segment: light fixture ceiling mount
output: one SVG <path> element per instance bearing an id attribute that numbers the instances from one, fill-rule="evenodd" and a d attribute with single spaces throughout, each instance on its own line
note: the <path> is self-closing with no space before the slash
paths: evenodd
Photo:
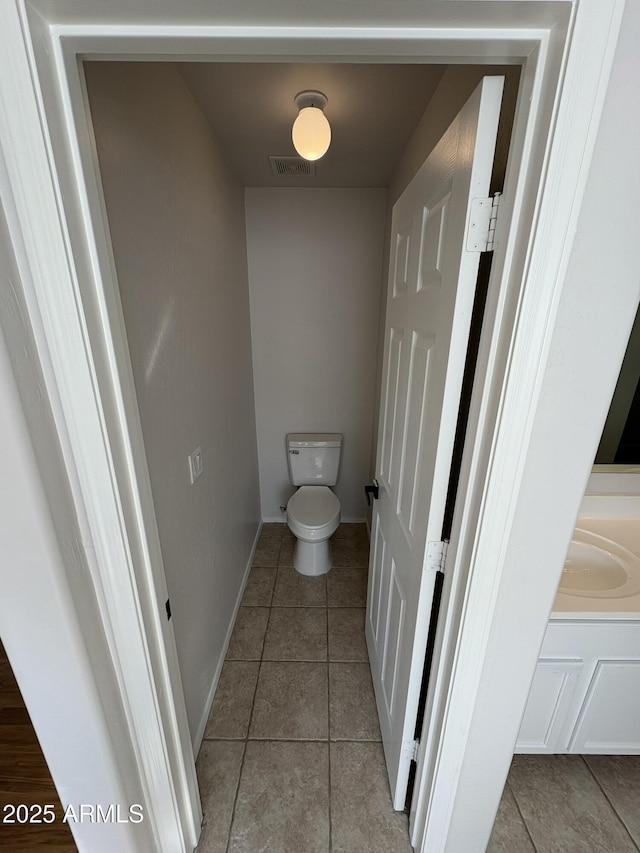
<path id="1" fill-rule="evenodd" d="M 294 99 L 295 104 L 299 111 L 308 107 L 314 107 L 323 111 L 325 108 L 328 101 L 327 96 L 321 92 L 316 90 L 304 90 L 297 94 Z"/>
<path id="2" fill-rule="evenodd" d="M 299 155 L 305 159 L 312 161 L 319 159 L 325 154 L 329 147 L 331 140 L 331 129 L 324 112 L 328 98 L 322 93 L 315 90 L 305 90 L 297 94 L 294 100 L 299 112 L 292 128 L 292 142 Z"/>

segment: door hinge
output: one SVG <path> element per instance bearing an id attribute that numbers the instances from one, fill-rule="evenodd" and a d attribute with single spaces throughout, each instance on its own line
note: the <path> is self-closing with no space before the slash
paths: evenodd
<path id="1" fill-rule="evenodd" d="M 379 497 L 379 486 L 378 481 L 374 479 L 373 481 L 373 485 L 367 485 L 366 484 L 364 488 L 367 502 L 368 505 L 371 505 L 371 495 L 376 501 Z"/>
<path id="2" fill-rule="evenodd" d="M 403 746 L 403 756 L 411 761 L 417 762 L 419 750 L 420 743 L 420 739 L 416 739 L 412 741 L 404 741 Z"/>
<path id="3" fill-rule="evenodd" d="M 433 571 L 442 573 L 444 576 L 445 570 L 446 559 L 449 541 L 447 540 L 442 540 L 438 541 L 432 541 L 427 543 L 425 566 L 425 571 Z"/>
<path id="4" fill-rule="evenodd" d="M 501 193 L 497 193 L 492 197 L 472 199 L 471 203 L 469 221 L 467 229 L 466 248 L 468 252 L 482 252 L 493 251 L 495 246 L 495 234 L 501 197 Z"/>

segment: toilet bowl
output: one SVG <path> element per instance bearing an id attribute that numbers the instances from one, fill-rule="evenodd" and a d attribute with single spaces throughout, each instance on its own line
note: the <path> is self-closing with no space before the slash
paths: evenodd
<path id="1" fill-rule="evenodd" d="M 329 487 L 335 485 L 337 481 L 343 435 L 336 433 L 291 433 L 286 436 L 288 465 L 291 483 L 299 488 L 289 500 L 287 506 L 287 524 L 296 537 L 293 559 L 294 567 L 301 574 L 309 576 L 326 574 L 331 568 L 332 558 L 329 539 L 338 527 L 340 520 L 340 501 Z"/>
<path id="2" fill-rule="evenodd" d="M 329 539 L 338 527 L 340 520 L 340 501 L 327 486 L 301 486 L 290 499 L 287 505 L 287 524 L 296 537 L 293 560 L 295 569 L 300 573 L 309 576 L 320 575 L 328 572 L 332 565 L 331 550 Z"/>

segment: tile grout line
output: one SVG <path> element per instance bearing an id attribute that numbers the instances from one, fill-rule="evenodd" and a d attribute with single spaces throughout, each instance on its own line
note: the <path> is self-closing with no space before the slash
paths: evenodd
<path id="1" fill-rule="evenodd" d="M 511 793 L 525 830 L 531 842 L 534 852 L 538 853 L 538 848 L 534 840 L 517 798 L 515 792 L 509 783 L 507 778 L 505 785 Z"/>
<path id="2" fill-rule="evenodd" d="M 229 847 L 231 839 L 232 831 L 235 819 L 236 808 L 237 804 L 241 780 L 246 756 L 247 741 L 246 738 L 243 742 L 243 750 L 235 793 L 229 828 L 227 834 L 227 840 L 225 848 L 225 853 L 229 853 Z"/>
<path id="3" fill-rule="evenodd" d="M 228 737 L 217 737 L 208 739 L 207 743 L 242 743 L 246 742 L 257 743 L 325 743 L 329 742 L 326 738 L 313 737 L 303 738 L 288 737 L 284 738 L 280 737 L 268 737 L 263 737 L 236 738 Z M 380 739 L 344 737 L 329 741 L 334 744 L 353 743 L 372 744 L 382 744 Z"/>
<path id="4" fill-rule="evenodd" d="M 243 740 L 243 751 L 234 798 L 234 800 L 225 849 L 225 853 L 229 853 L 229 847 L 231 840 L 232 832 L 236 814 L 236 810 L 241 782 L 243 773 L 249 739 L 249 733 L 254 710 L 257 688 L 261 670 L 267 631 L 270 620 L 277 576 L 277 567 L 276 574 L 271 592 L 271 602 L 269 606 L 269 615 L 265 629 L 260 656 L 258 669 L 245 736 Z M 280 548 L 278 551 L 278 563 L 279 559 Z M 256 567 L 252 566 L 250 571 Z"/>
<path id="5" fill-rule="evenodd" d="M 327 738 L 306 738 L 302 739 L 290 738 L 264 737 L 259 738 L 251 738 L 247 739 L 241 738 L 234 739 L 228 738 L 216 738 L 214 742 L 237 743 L 252 743 L 270 743 L 279 744 L 283 743 L 298 744 L 312 743 L 321 744 L 327 744 Z M 335 743 L 353 742 L 354 743 L 380 743 L 380 741 L 335 741 Z"/>
<path id="6" fill-rule="evenodd" d="M 232 738 L 216 737 L 208 739 L 214 741 L 243 742 L 243 750 L 234 797 L 225 849 L 226 853 L 229 853 L 239 798 L 239 793 L 245 765 L 249 741 L 286 744 L 287 743 L 327 743 L 328 771 L 328 815 L 329 853 L 333 848 L 331 798 L 331 712 L 330 679 L 329 675 L 331 662 L 329 650 L 329 618 L 328 585 L 325 578 L 324 592 L 325 602 L 317 608 L 324 609 L 326 626 L 326 656 L 325 660 L 327 685 L 327 737 L 322 739 L 313 738 L 307 739 L 275 738 L 251 738 L 250 734 L 257 694 L 257 688 L 265 659 L 266 640 L 274 613 L 274 607 L 278 607 L 275 602 L 275 593 L 279 575 L 280 565 L 284 536 L 283 531 L 280 533 L 277 563 L 268 604 L 258 604 L 254 606 L 267 607 L 269 612 L 263 635 L 259 659 L 254 659 L 259 665 L 244 738 Z M 374 741 L 346 738 L 340 741 L 357 744 L 365 742 L 379 743 L 379 739 Z M 315 660 L 305 661 L 298 659 L 282 658 L 283 662 L 311 663 L 320 662 Z M 313 609 L 312 604 L 284 605 L 296 609 Z M 363 609 L 362 605 L 353 604 L 338 605 L 338 609 L 345 608 Z M 258 568 L 269 568 L 261 566 L 251 566 L 252 570 Z M 356 661 L 345 660 L 346 663 Z"/>
<path id="7" fill-rule="evenodd" d="M 631 834 L 625 822 L 617 810 L 614 804 L 606 792 L 593 769 L 591 767 L 585 756 L 581 754 L 580 757 L 586 766 L 589 773 L 595 781 L 603 796 L 608 803 L 616 817 L 626 832 L 636 850 L 640 849 L 634 838 Z"/>

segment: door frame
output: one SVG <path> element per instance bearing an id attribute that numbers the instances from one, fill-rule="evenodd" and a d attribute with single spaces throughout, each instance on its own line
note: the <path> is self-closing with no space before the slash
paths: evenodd
<path id="1" fill-rule="evenodd" d="M 550 569 L 539 576 L 529 635 L 522 640 L 519 684 L 506 701 L 510 723 L 503 732 L 499 762 L 472 811 L 479 817 L 460 848 L 451 846 L 466 831 L 455 815 L 471 802 L 465 774 L 480 730 L 491 721 L 482 705 L 488 670 L 501 664 L 502 652 L 491 643 L 507 623 L 505 604 L 520 612 L 508 558 L 517 545 L 531 541 L 518 516 L 537 419 L 546 416 L 548 382 L 569 386 L 570 376 L 548 377 L 552 337 L 559 330 L 561 300 L 578 300 L 566 285 L 568 265 L 625 1 L 588 0 L 425 4 L 421 10 L 403 10 L 372 28 L 366 3 L 358 3 L 356 16 L 345 26 L 339 3 L 327 7 L 324 25 L 276 21 L 270 26 L 255 26 L 261 5 L 221 27 L 211 21 L 166 25 L 152 9 L 139 25 L 53 19 L 50 5 L 16 0 L 5 4 L 0 39 L 0 92 L 7 120 L 0 123 L 0 141 L 16 206 L 7 215 L 13 241 L 24 241 L 29 275 L 21 281 L 40 358 L 47 367 L 57 426 L 65 447 L 75 503 L 88 522 L 104 619 L 111 639 L 109 659 L 93 663 L 115 667 L 129 719 L 137 766 L 149 792 L 150 820 L 163 827 L 170 819 L 188 850 L 200 821 L 199 803 L 173 637 L 163 612 L 166 589 L 130 368 L 117 297 L 117 285 L 88 127 L 79 57 L 169 59 L 217 57 L 225 61 L 427 61 L 484 64 L 524 63 L 488 304 L 455 520 L 456 562 L 467 566 L 463 581 L 448 590 L 449 602 L 439 642 L 442 651 L 428 713 L 433 727 L 421 745 L 412 813 L 412 840 L 418 850 L 480 850 L 497 808 L 509 738 L 515 738 L 557 578 L 588 468 L 589 444 L 577 455 L 547 547 Z M 600 386 L 587 419 L 594 434 L 608 407 L 607 382 L 613 386 L 619 365 L 617 347 L 599 351 Z M 624 291 L 611 312 L 618 330 L 625 327 L 630 295 Z M 584 371 L 594 366 L 580 353 Z"/>

